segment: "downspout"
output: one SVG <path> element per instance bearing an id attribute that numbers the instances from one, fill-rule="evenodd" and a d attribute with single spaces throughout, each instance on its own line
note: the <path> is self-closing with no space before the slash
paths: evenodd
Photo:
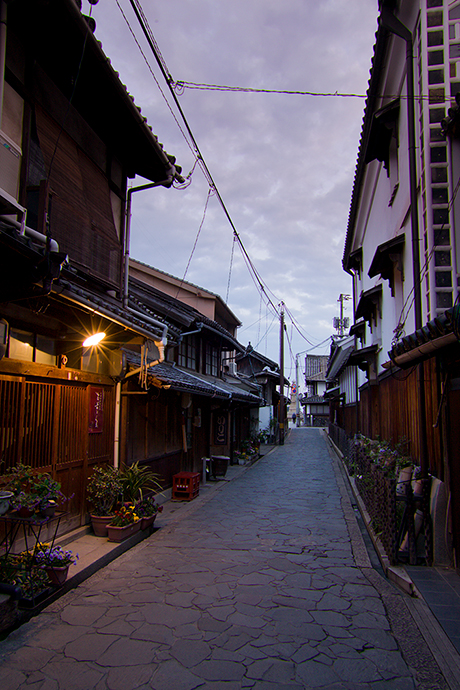
<path id="1" fill-rule="evenodd" d="M 420 256 L 418 214 L 416 166 L 415 129 L 414 94 L 413 49 L 413 36 L 409 29 L 398 20 L 387 8 L 383 8 L 379 20 L 379 25 L 406 41 L 407 102 L 410 190 L 412 245 L 415 331 L 422 328 L 422 314 L 420 272 Z M 417 382 L 419 394 L 418 417 L 419 429 L 420 461 L 422 477 L 428 477 L 427 439 L 425 421 L 425 392 L 424 365 L 422 361 L 417 366 Z"/>
<path id="2" fill-rule="evenodd" d="M 159 186 L 170 187 L 176 174 L 176 169 L 172 165 L 168 177 L 164 180 L 130 188 L 127 193 L 126 217 L 125 230 L 124 255 L 124 281 L 123 306 L 127 308 L 128 302 L 129 264 L 130 238 L 131 216 L 131 197 L 134 192 L 145 190 L 157 187 Z"/>
<path id="3" fill-rule="evenodd" d="M 178 344 L 182 343 L 183 338 L 187 336 L 196 334 L 201 333 L 202 329 L 204 325 L 203 323 L 199 323 L 198 325 L 197 323 L 197 329 L 185 333 L 181 333 L 178 340 Z"/>
<path id="4" fill-rule="evenodd" d="M 114 467 L 119 469 L 120 457 L 120 446 L 121 424 L 121 412 L 120 408 L 121 402 L 121 380 L 116 385 L 115 406 L 114 431 Z"/>
<path id="5" fill-rule="evenodd" d="M 21 236 L 28 235 L 31 239 L 46 245 L 47 241 L 49 244 L 49 250 L 52 252 L 59 252 L 59 245 L 56 240 L 50 238 L 36 230 L 24 225 L 25 224 L 14 220 L 7 216 L 0 215 L 0 220 L 3 220 L 14 227 L 19 231 Z"/>
<path id="6" fill-rule="evenodd" d="M 125 309 L 134 315 L 145 320 L 153 325 L 162 329 L 162 333 L 161 342 L 165 348 L 167 344 L 167 340 L 168 326 L 162 322 L 147 315 L 142 312 L 133 309 L 126 305 Z"/>

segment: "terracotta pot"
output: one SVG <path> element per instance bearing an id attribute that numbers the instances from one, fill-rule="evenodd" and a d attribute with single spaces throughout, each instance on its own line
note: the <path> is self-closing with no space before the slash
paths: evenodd
<path id="1" fill-rule="evenodd" d="M 140 530 L 144 530 L 152 526 L 156 518 L 156 512 L 154 515 L 147 517 L 143 517 L 141 520 L 141 525 Z"/>
<path id="2" fill-rule="evenodd" d="M 141 526 L 141 519 L 136 522 L 123 527 L 118 527 L 107 524 L 108 534 L 109 540 L 115 542 L 119 542 L 123 541 L 139 531 Z"/>
<path id="3" fill-rule="evenodd" d="M 107 526 L 112 520 L 114 516 L 113 515 L 109 516 L 101 516 L 91 515 L 91 520 L 93 529 L 95 536 L 106 537 L 108 536 Z"/>
<path id="4" fill-rule="evenodd" d="M 68 565 L 64 566 L 46 566 L 45 569 L 49 579 L 52 584 L 58 586 L 62 586 L 67 578 L 69 567 Z"/>

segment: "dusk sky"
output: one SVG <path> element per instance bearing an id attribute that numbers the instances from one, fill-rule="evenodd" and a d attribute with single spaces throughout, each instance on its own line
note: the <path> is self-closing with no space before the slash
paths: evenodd
<path id="1" fill-rule="evenodd" d="M 208 197 L 209 184 L 200 166 L 196 165 L 187 189 L 154 189 L 133 194 L 131 256 L 182 279 L 196 244 L 185 279 L 220 295 L 242 323 L 237 338 L 245 346 L 249 340 L 255 349 L 277 362 L 279 358 L 279 319 L 267 298 L 277 307 L 282 300 L 286 305 L 285 375 L 294 379 L 292 355 L 309 350 L 315 355 L 329 352 L 329 343 L 312 349 L 335 333 L 331 322 L 339 313 L 338 296 L 351 291 L 351 279 L 342 271 L 341 262 L 365 100 L 357 97 L 366 93 L 377 24 L 378 0 L 142 0 L 142 9 L 173 81 L 258 89 L 337 94 L 331 96 L 185 89 L 178 98 L 187 122 L 245 248 L 265 286 L 262 296 L 237 243 L 233 248 L 233 230 L 215 194 Z M 175 156 L 185 178 L 196 163 L 181 116 L 128 0 L 101 0 L 92 9 L 98 41 L 168 154 Z M 90 13 L 89 0 L 83 0 L 82 12 Z M 133 32 L 149 64 L 148 66 L 134 38 Z M 352 316 L 350 301 L 345 316 Z M 138 177 L 134 185 L 146 182 Z"/>

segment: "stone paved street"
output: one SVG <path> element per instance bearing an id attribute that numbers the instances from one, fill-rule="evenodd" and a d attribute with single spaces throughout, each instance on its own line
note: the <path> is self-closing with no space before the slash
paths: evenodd
<path id="1" fill-rule="evenodd" d="M 222 482 L 208 500 L 196 499 L 186 512 L 56 602 L 0 643 L 0 687 L 4 690 L 28 687 L 38 690 L 130 690 L 134 688 L 161 690 L 226 689 L 253 688 L 264 689 L 321 688 L 325 690 L 404 690 L 447 687 L 430 654 L 417 637 L 405 637 L 408 654 L 403 655 L 406 610 L 401 595 L 370 568 L 340 478 L 320 430 L 294 429 L 282 445 L 230 483 Z"/>

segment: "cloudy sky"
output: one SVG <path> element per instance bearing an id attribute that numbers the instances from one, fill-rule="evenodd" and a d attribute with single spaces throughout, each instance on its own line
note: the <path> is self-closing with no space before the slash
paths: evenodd
<path id="1" fill-rule="evenodd" d="M 332 319 L 339 314 L 338 296 L 351 290 L 350 278 L 340 268 L 364 106 L 363 98 L 211 91 L 185 89 L 179 100 L 189 126 L 242 241 L 266 288 L 262 298 L 238 246 L 233 244 L 233 230 L 214 194 L 207 203 L 209 185 L 200 167 L 196 166 L 187 189 L 154 189 L 133 195 L 131 256 L 182 279 L 195 244 L 186 279 L 222 296 L 243 325 L 238 332 L 238 340 L 245 345 L 250 341 L 263 355 L 279 360 L 279 321 L 266 296 L 277 306 L 282 300 L 286 305 L 285 374 L 294 376 L 291 356 L 313 348 L 333 334 Z M 366 94 L 378 15 L 378 0 L 142 0 L 142 8 L 172 80 L 273 90 L 347 94 Z M 175 156 L 185 176 L 194 168 L 195 158 L 164 97 L 185 130 L 170 93 L 128 0 L 101 0 L 92 8 L 97 38 L 167 152 Z M 311 350 L 315 355 L 328 352 L 328 345 Z M 148 67 L 130 31 L 134 33 L 148 61 Z M 89 0 L 83 0 L 83 13 L 90 13 Z M 344 315 L 352 316 L 350 305 Z"/>

